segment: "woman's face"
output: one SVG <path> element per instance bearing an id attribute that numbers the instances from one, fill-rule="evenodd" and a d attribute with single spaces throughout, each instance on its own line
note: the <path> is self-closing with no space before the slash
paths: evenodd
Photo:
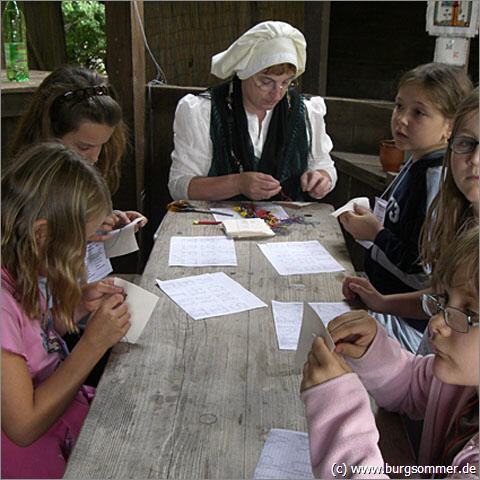
<path id="1" fill-rule="evenodd" d="M 462 154 L 456 153 L 452 150 L 450 164 L 453 178 L 458 188 L 469 202 L 471 203 L 478 218 L 478 212 L 480 196 L 479 175 L 479 158 L 480 154 L 478 144 L 474 151 L 470 153 Z M 469 116 L 455 134 L 455 138 L 464 137 L 478 141 L 479 133 L 479 116 L 478 112 Z"/>
<path id="2" fill-rule="evenodd" d="M 66 134 L 59 140 L 65 145 L 78 153 L 83 157 L 87 159 L 90 163 L 95 164 L 98 159 L 103 146 L 108 142 L 114 131 L 114 127 L 104 124 L 91 122 L 86 120 L 81 123 L 77 129 Z"/>
<path id="3" fill-rule="evenodd" d="M 295 76 L 294 72 L 288 72 L 281 75 L 268 74 L 260 72 L 242 81 L 242 92 L 244 105 L 246 110 L 251 113 L 263 113 L 268 110 L 272 109 L 282 100 Z"/>

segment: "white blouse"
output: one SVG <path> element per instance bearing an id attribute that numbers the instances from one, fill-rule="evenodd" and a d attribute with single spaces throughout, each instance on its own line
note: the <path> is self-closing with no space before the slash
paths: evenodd
<path id="1" fill-rule="evenodd" d="M 210 135 L 210 122 L 211 104 L 210 99 L 196 95 L 188 94 L 179 101 L 176 110 L 174 122 L 174 150 L 171 155 L 172 161 L 168 185 L 171 196 L 175 200 L 188 198 L 188 187 L 192 177 L 207 177 L 212 162 L 213 147 Z M 332 142 L 326 131 L 324 119 L 326 112 L 326 106 L 323 98 L 317 96 L 310 99 L 304 99 L 313 134 L 311 152 L 308 157 L 308 170 L 324 170 L 331 176 L 333 190 L 337 180 L 337 174 L 334 163 L 329 154 L 333 146 Z M 267 135 L 268 128 L 273 110 L 269 110 L 260 127 L 257 115 L 247 113 L 248 128 L 256 158 L 260 158 Z"/>

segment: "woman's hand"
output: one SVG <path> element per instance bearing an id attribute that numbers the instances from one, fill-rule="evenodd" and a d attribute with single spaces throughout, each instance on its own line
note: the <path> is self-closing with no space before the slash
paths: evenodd
<path id="1" fill-rule="evenodd" d="M 329 193 L 332 187 L 332 182 L 330 177 L 328 173 L 322 170 L 309 170 L 304 172 L 300 178 L 300 180 L 302 191 L 309 193 L 310 196 L 316 199 L 320 199 Z"/>
<path id="2" fill-rule="evenodd" d="M 384 295 L 377 291 L 368 279 L 360 277 L 346 277 L 343 282 L 342 287 L 342 292 L 346 299 L 351 302 L 361 300 L 366 307 L 376 312 L 386 312 L 386 305 L 387 301 Z"/>
<path id="3" fill-rule="evenodd" d="M 125 297 L 121 294 L 114 294 L 105 300 L 98 310 L 92 316 L 87 324 L 82 340 L 89 343 L 93 348 L 105 351 L 114 345 L 123 338 L 131 326 L 130 321 L 130 315 L 127 304 L 125 302 Z"/>
<path id="4" fill-rule="evenodd" d="M 356 204 L 354 204 L 354 212 L 347 212 L 340 215 L 339 220 L 345 230 L 353 236 L 357 240 L 365 240 L 374 241 L 378 233 L 384 228 L 375 215 L 371 211 Z"/>
<path id="5" fill-rule="evenodd" d="M 354 358 L 359 358 L 363 356 L 371 344 L 375 337 L 377 332 L 377 321 L 364 310 L 355 310 L 341 315 L 332 320 L 328 325 L 328 329 L 335 344 L 335 352 Z"/>
<path id="6" fill-rule="evenodd" d="M 251 200 L 266 200 L 278 194 L 282 188 L 279 181 L 270 175 L 259 172 L 243 172 L 239 174 L 239 188 L 241 193 Z"/>
<path id="7" fill-rule="evenodd" d="M 303 373 L 303 378 L 301 384 L 300 391 L 302 392 L 307 389 L 323 383 L 352 371 L 350 367 L 346 363 L 337 353 L 330 351 L 322 337 L 316 337 L 312 344 L 312 348 L 308 355 L 308 359 L 304 366 Z"/>

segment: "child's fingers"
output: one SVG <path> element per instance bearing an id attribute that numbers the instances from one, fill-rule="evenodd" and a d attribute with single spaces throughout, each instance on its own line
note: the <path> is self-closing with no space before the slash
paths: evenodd
<path id="1" fill-rule="evenodd" d="M 335 346 L 335 352 L 352 358 L 359 358 L 363 355 L 365 351 L 365 347 L 349 343 L 340 343 Z"/>
<path id="2" fill-rule="evenodd" d="M 331 361 L 332 354 L 327 346 L 323 337 L 317 336 L 313 341 L 311 353 L 312 353 L 314 358 L 319 365 L 324 365 Z"/>

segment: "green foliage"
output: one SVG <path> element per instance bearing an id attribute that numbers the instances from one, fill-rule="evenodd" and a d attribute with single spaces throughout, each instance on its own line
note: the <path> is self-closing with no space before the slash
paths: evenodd
<path id="1" fill-rule="evenodd" d="M 90 68 L 94 68 L 101 73 L 105 73 L 106 46 L 105 27 L 105 8 L 104 4 L 98 1 L 83 0 L 79 1 L 61 1 L 64 21 L 66 39 L 67 59 L 69 64 L 80 65 Z"/>

